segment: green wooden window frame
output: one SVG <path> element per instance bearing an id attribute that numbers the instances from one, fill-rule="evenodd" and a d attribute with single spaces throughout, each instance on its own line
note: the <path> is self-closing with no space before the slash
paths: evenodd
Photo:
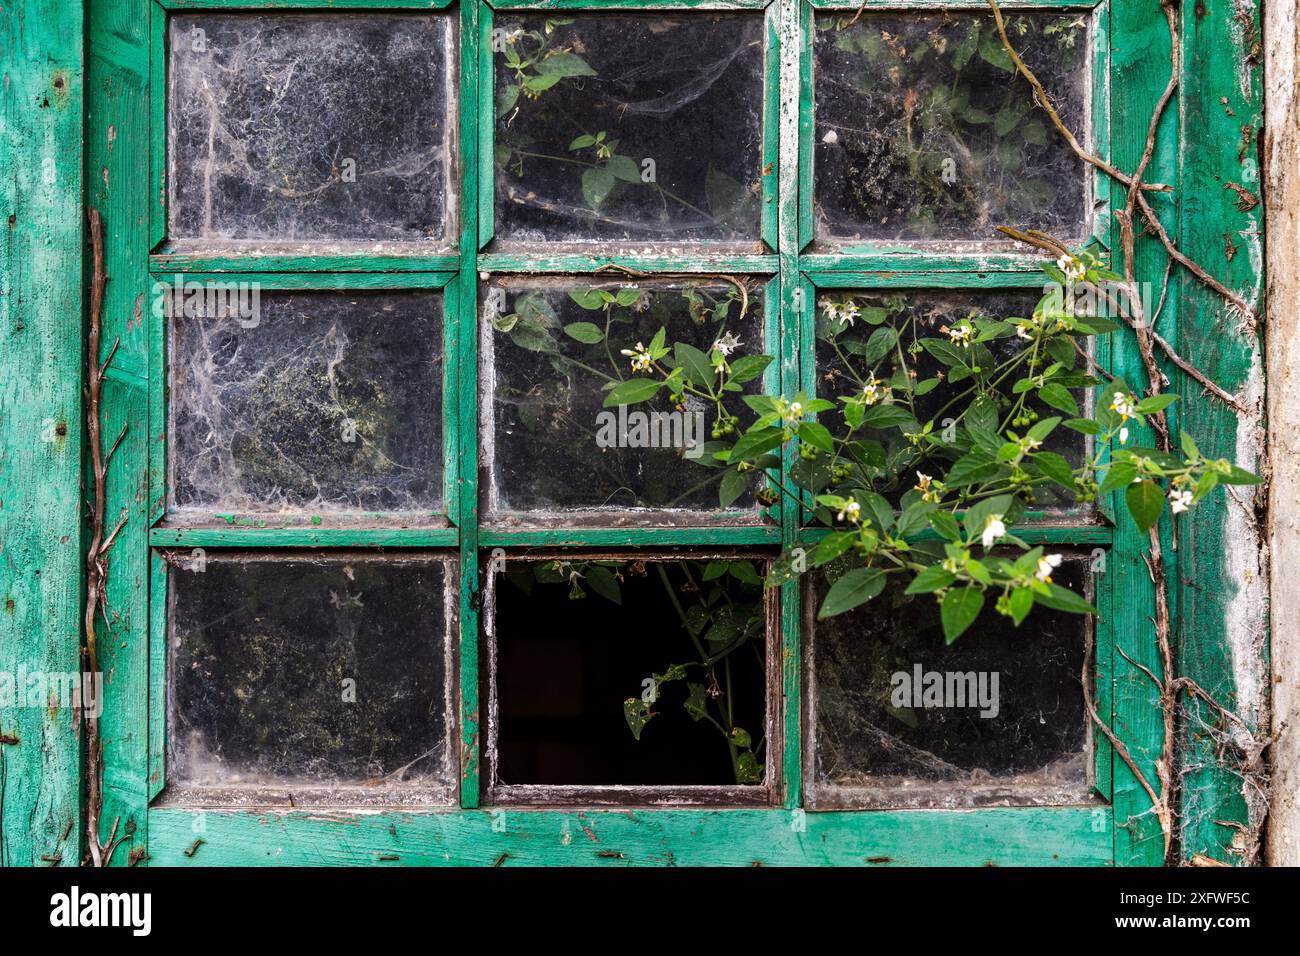
<path id="1" fill-rule="evenodd" d="M 272 289 L 441 289 L 445 297 L 446 397 L 444 408 L 448 525 L 436 528 L 278 527 L 237 517 L 226 528 L 180 528 L 165 520 L 166 382 L 164 322 L 152 319 L 147 338 L 147 442 L 132 452 L 148 460 L 148 655 L 122 664 L 125 688 L 137 696 L 118 725 L 135 747 L 109 748 L 109 774 L 120 783 L 120 804 L 145 819 L 149 859 L 162 863 L 332 862 L 605 864 L 722 863 L 810 864 L 995 863 L 1102 865 L 1159 862 L 1159 832 L 1135 778 L 1094 735 L 1096 805 L 975 809 L 804 811 L 800 593 L 796 583 L 780 588 L 780 695 L 768 718 L 781 728 L 773 806 L 621 810 L 480 807 L 483 715 L 480 711 L 480 562 L 492 547 L 613 551 L 652 546 L 707 549 L 792 546 L 801 536 L 799 509 L 783 501 L 768 511 L 773 523 L 743 527 L 502 531 L 480 526 L 478 511 L 478 285 L 492 274 L 583 276 L 614 266 L 659 276 L 727 272 L 767 278 L 765 331 L 777 354 L 765 385 L 787 392 L 814 387 L 812 307 L 818 290 L 1042 288 L 1035 259 L 1005 249 L 947 254 L 900 244 L 854 246 L 832 253 L 812 251 L 812 131 L 811 22 L 815 10 L 856 10 L 862 0 L 151 0 L 141 81 L 151 89 L 138 152 L 149 158 L 148 271 L 153 281 L 208 279 L 257 281 Z M 453 549 L 460 560 L 460 808 L 341 816 L 303 811 L 200 811 L 152 803 L 164 787 L 167 548 L 268 548 L 313 547 Z M 422 10 L 449 9 L 459 25 L 459 243 L 455 254 L 286 256 L 206 255 L 169 246 L 166 234 L 166 19 L 173 10 Z M 603 10 L 750 11 L 764 16 L 766 44 L 762 145 L 764 164 L 760 253 L 711 252 L 705 243 L 688 253 L 598 254 L 492 252 L 493 107 L 490 38 L 495 11 Z M 1097 523 L 1027 529 L 1026 540 L 1107 548 L 1110 571 L 1097 579 L 1097 705 L 1132 751 L 1158 751 L 1160 727 L 1143 713 L 1151 693 L 1116 683 L 1114 648 L 1119 634 L 1133 659 L 1149 664 L 1156 656 L 1153 635 L 1135 608 L 1149 606 L 1150 586 L 1136 572 L 1142 543 L 1136 531 L 1111 522 L 1113 502 Z M 1126 37 L 1157 37 L 1157 11 L 1126 12 L 1104 0 L 1004 0 L 1006 10 L 1076 10 L 1090 17 L 1092 70 L 1090 146 L 1102 156 L 1139 154 L 1146 130 L 1119 123 L 1121 97 L 1136 91 L 1149 101 L 1152 83 L 1112 64 L 1109 50 L 1118 20 Z M 983 0 L 865 0 L 867 11 L 988 10 Z M 1098 174 L 1095 179 L 1094 237 L 1109 245 L 1112 203 L 1123 196 Z M 1114 349 L 1096 357 L 1114 372 L 1129 376 L 1140 365 L 1133 343 L 1117 338 Z"/>

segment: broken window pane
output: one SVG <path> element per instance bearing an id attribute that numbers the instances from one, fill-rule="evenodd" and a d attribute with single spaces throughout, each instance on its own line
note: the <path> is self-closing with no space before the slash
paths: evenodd
<path id="1" fill-rule="evenodd" d="M 754 417 L 741 395 L 761 393 L 764 364 L 754 356 L 764 353 L 762 284 L 752 279 L 738 280 L 745 288 L 714 278 L 599 281 L 592 283 L 566 278 L 495 278 L 482 291 L 486 312 L 481 321 L 483 482 L 486 516 L 498 524 L 552 526 L 558 517 L 567 523 L 638 524 L 710 522 L 757 523 L 756 493 L 764 494 L 754 473 L 723 466 L 711 456 L 722 447 L 714 430 L 743 430 Z M 663 380 L 663 372 L 633 372 L 637 348 L 648 347 L 662 328 L 669 353 L 657 363 L 665 371 L 683 360 L 686 374 L 716 382 L 709 364 L 714 343 L 723 342 L 742 392 L 724 392 L 722 415 L 716 403 L 688 390 L 675 399 L 672 388 L 662 387 L 649 400 L 605 408 L 608 386 L 633 378 Z M 737 373 L 747 362 L 750 377 Z"/>
<path id="2" fill-rule="evenodd" d="M 169 649 L 169 785 L 183 801 L 241 803 L 449 803 L 456 775 L 452 737 L 451 655 L 456 587 L 453 562 L 429 556 L 369 557 L 353 554 L 275 556 L 200 552 L 174 552 Z"/>
<path id="3" fill-rule="evenodd" d="M 236 306 L 207 296 L 171 293 L 173 318 L 170 326 L 171 506 L 200 519 L 215 512 L 254 512 L 291 520 L 292 513 L 333 514 L 362 511 L 435 512 L 442 501 L 442 410 L 443 366 L 441 294 L 433 292 L 258 291 L 245 287 Z"/>
<path id="4" fill-rule="evenodd" d="M 767 706 L 767 609 L 761 577 L 766 574 L 765 562 L 745 560 L 709 561 L 571 559 L 560 561 L 505 558 L 493 563 L 486 612 L 493 714 L 491 736 L 497 785 L 758 785 L 765 782 Z"/>
<path id="5" fill-rule="evenodd" d="M 1032 99 L 1032 92 L 1003 50 L 994 23 L 985 13 L 817 14 L 814 45 L 815 125 L 815 200 L 818 237 L 824 240 L 996 240 L 998 224 L 1042 230 L 1067 240 L 1086 236 L 1088 194 L 1083 166 Z M 1064 122 L 1086 144 L 1089 88 L 1087 14 L 1008 13 L 1008 33 L 1026 63 L 1044 84 Z"/>
<path id="6" fill-rule="evenodd" d="M 502 241 L 570 243 L 612 240 L 680 242 L 706 240 L 757 241 L 760 219 L 764 44 L 763 15 L 653 15 L 585 14 L 570 19 L 541 14 L 497 15 L 494 33 L 496 108 L 496 237 Z"/>
<path id="7" fill-rule="evenodd" d="M 326 14 L 174 14 L 169 21 L 169 234 L 174 240 L 242 240 L 289 244 L 335 242 L 444 240 L 454 219 L 449 196 L 453 112 L 448 69 L 454 40 L 446 15 L 330 13 Z"/>
<path id="8" fill-rule="evenodd" d="M 853 396 L 866 400 L 863 423 L 854 433 L 855 471 L 842 479 L 845 488 L 868 487 L 896 502 L 916 484 L 918 471 L 937 478 L 971 447 L 971 426 L 1026 435 L 1035 424 L 1049 417 L 1070 418 L 1070 413 L 1043 403 L 1037 390 L 1017 394 L 1012 389 L 1025 372 L 1006 377 L 996 389 L 997 399 L 974 398 L 975 378 L 952 362 L 955 355 L 983 370 L 991 370 L 1022 354 L 1029 343 L 1015 333 L 1017 320 L 1030 319 L 1041 296 L 1038 292 L 921 291 L 857 292 L 836 290 L 819 294 L 816 324 L 817 395 L 830 400 Z M 1053 381 L 1061 383 L 1082 413 L 1091 401 L 1085 365 L 1069 343 L 1061 340 L 1037 372 L 1056 361 L 1066 366 Z M 1086 436 L 1060 425 L 1047 436 L 1040 451 L 1061 454 L 1072 467 L 1083 465 L 1089 446 Z M 1049 482 L 1031 489 L 1039 507 L 1060 510 L 1070 505 L 1071 497 L 1064 488 Z M 837 437 L 848 433 L 843 403 L 818 417 Z M 827 486 L 833 479 L 824 459 L 814 463 L 799 462 L 795 467 Z M 961 450 L 915 444 L 905 436 L 919 433 L 933 421 L 932 436 Z M 1009 324 L 997 328 L 997 338 L 978 343 L 979 330 L 996 320 Z M 966 327 L 971 329 L 972 345 L 961 345 Z M 1015 402 L 1024 397 L 1024 407 L 1017 410 Z M 953 416 L 970 407 L 960 421 Z M 1032 461 L 1027 468 L 1041 477 Z"/>
<path id="9" fill-rule="evenodd" d="M 805 596 L 805 622 L 810 642 L 811 794 L 816 807 L 933 807 L 1080 803 L 1088 797 L 1090 777 L 1088 734 L 1081 682 L 1087 617 L 1035 607 L 1020 628 L 994 611 L 992 599 L 969 631 L 946 646 L 936 605 L 928 599 L 903 596 L 904 583 L 893 584 L 871 602 L 843 615 L 815 620 L 827 583 L 819 573 Z M 1089 554 L 1074 551 L 1053 574 L 1053 581 L 1082 595 L 1090 585 Z"/>

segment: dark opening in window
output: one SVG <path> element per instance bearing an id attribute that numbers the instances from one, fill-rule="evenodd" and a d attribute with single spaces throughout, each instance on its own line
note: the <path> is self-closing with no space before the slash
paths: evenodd
<path id="1" fill-rule="evenodd" d="M 591 560 L 569 556 L 558 560 L 505 560 L 504 573 L 494 573 L 485 625 L 489 633 L 497 783 L 504 785 L 760 785 L 766 780 L 767 731 L 768 603 L 758 577 L 766 571 L 759 561 Z"/>

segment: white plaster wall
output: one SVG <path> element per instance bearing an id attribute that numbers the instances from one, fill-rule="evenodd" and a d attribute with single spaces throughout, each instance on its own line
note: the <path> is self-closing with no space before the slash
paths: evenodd
<path id="1" fill-rule="evenodd" d="M 1273 750 L 1273 788 L 1265 857 L 1270 865 L 1300 866 L 1300 588 L 1295 583 L 1300 567 L 1300 410 L 1300 94 L 1297 89 L 1300 54 L 1300 0 L 1265 0 L 1263 12 L 1265 31 L 1265 164 L 1267 311 L 1266 341 L 1270 454 L 1271 648 L 1273 675 L 1273 727 L 1278 739 Z"/>

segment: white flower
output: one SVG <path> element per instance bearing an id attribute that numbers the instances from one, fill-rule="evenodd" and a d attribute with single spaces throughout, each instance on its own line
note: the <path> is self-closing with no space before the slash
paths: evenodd
<path id="1" fill-rule="evenodd" d="M 1112 402 L 1110 406 L 1111 410 L 1120 415 L 1125 421 L 1136 413 L 1136 400 L 1132 395 L 1127 396 L 1119 390 L 1113 393 Z"/>
<path id="2" fill-rule="evenodd" d="M 936 503 L 941 500 L 943 487 L 942 483 L 933 481 L 932 477 L 917 470 L 918 483 L 914 486 L 914 490 L 921 492 L 923 501 Z"/>
<path id="3" fill-rule="evenodd" d="M 982 533 L 982 544 L 986 550 L 992 547 L 994 543 L 1006 534 L 1006 527 L 1003 521 L 1003 515 L 991 515 L 986 518 L 985 526 Z"/>
<path id="4" fill-rule="evenodd" d="M 963 321 L 954 327 L 946 329 L 948 336 L 953 343 L 965 347 L 970 345 L 974 335 L 974 328 L 968 323 Z"/>
<path id="5" fill-rule="evenodd" d="M 784 420 L 792 424 L 799 422 L 803 413 L 803 407 L 801 403 L 796 401 L 790 404 L 783 416 Z"/>
<path id="6" fill-rule="evenodd" d="M 1172 490 L 1169 495 L 1171 506 L 1171 510 L 1173 514 L 1178 514 L 1188 510 L 1191 507 L 1194 495 L 1192 491 L 1188 490 Z"/>
<path id="7" fill-rule="evenodd" d="M 644 371 L 650 370 L 652 366 L 652 361 L 647 348 L 639 341 L 633 350 L 624 349 L 620 351 L 622 355 L 631 357 L 631 368 L 633 372 Z"/>
<path id="8" fill-rule="evenodd" d="M 1035 576 L 1038 580 L 1047 583 L 1051 583 L 1051 574 L 1063 561 L 1062 555 L 1058 554 L 1050 554 L 1039 558 L 1037 564 L 1037 568 Z"/>
<path id="9" fill-rule="evenodd" d="M 861 507 L 859 503 L 850 498 L 844 505 L 836 517 L 841 521 L 848 520 L 853 523 L 858 523 L 860 514 Z"/>
<path id="10" fill-rule="evenodd" d="M 1016 333 L 1017 337 L 1027 340 L 1033 340 L 1032 332 L 1036 327 L 1030 320 L 1023 320 L 1015 324 Z"/>
<path id="11" fill-rule="evenodd" d="M 1086 275 L 1086 268 L 1080 260 L 1067 254 L 1060 257 L 1057 261 L 1057 266 L 1065 275 L 1068 281 L 1073 282 L 1082 281 Z"/>
<path id="12" fill-rule="evenodd" d="M 730 355 L 741 343 L 730 331 L 713 343 L 711 348 L 721 353 L 724 357 Z"/>
<path id="13" fill-rule="evenodd" d="M 840 318 L 849 326 L 852 326 L 854 322 L 860 315 L 860 310 L 857 304 L 852 301 L 846 301 L 840 306 L 839 313 Z"/>
<path id="14" fill-rule="evenodd" d="M 1127 442 L 1129 435 L 1129 429 L 1126 427 L 1122 427 L 1119 432 L 1119 437 L 1121 445 Z"/>
<path id="15" fill-rule="evenodd" d="M 822 305 L 828 319 L 833 321 L 839 317 L 839 307 L 832 299 L 824 299 Z"/>
<path id="16" fill-rule="evenodd" d="M 863 392 L 865 403 L 871 405 L 883 400 L 889 396 L 890 389 L 883 381 L 873 378 L 865 386 Z"/>

